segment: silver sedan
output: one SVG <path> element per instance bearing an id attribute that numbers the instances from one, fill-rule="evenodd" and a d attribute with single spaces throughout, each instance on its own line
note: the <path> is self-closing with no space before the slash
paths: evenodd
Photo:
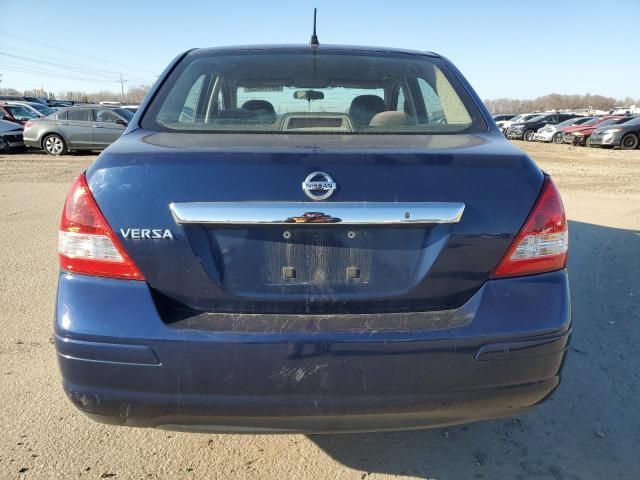
<path id="1" fill-rule="evenodd" d="M 620 124 L 608 125 L 595 130 L 589 139 L 588 145 L 591 146 L 610 147 L 609 148 L 618 146 L 622 149 L 627 150 L 632 150 L 640 147 L 640 116 L 635 116 Z"/>
<path id="2" fill-rule="evenodd" d="M 121 136 L 133 115 L 130 111 L 122 108 L 111 108 L 100 105 L 83 105 L 63 109 L 49 116 L 32 120 L 26 123 L 23 136 L 25 145 L 29 147 L 41 149 L 52 155 L 62 155 L 71 150 L 103 150 Z"/>

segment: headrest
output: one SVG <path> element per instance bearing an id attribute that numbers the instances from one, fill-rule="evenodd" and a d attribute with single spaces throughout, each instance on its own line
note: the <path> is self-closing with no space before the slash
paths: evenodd
<path id="1" fill-rule="evenodd" d="M 411 125 L 413 124 L 412 120 L 410 116 L 404 112 L 396 111 L 385 111 L 375 115 L 371 120 L 369 126 L 374 127 L 395 127 Z"/>
<path id="2" fill-rule="evenodd" d="M 272 104 L 265 100 L 247 100 L 242 106 L 243 109 L 250 110 L 259 113 L 265 112 L 263 113 L 275 114 L 275 110 Z"/>
<path id="3" fill-rule="evenodd" d="M 274 108 L 272 104 L 265 100 L 247 100 L 242 106 L 243 109 L 251 111 L 258 115 L 258 118 L 269 123 L 273 123 L 276 119 L 276 113 Z"/>
<path id="4" fill-rule="evenodd" d="M 353 122 L 357 126 L 368 126 L 374 115 L 385 110 L 385 105 L 384 101 L 381 97 L 374 95 L 361 95 L 353 98 L 349 111 L 349 115 Z"/>

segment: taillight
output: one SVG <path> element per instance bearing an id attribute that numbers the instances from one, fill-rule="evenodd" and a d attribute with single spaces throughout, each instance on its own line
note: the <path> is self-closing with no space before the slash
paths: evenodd
<path id="1" fill-rule="evenodd" d="M 144 280 L 143 276 L 133 261 L 128 255 L 101 212 L 89 188 L 83 172 L 75 181 L 67 197 L 62 216 L 59 233 L 58 250 L 61 269 L 76 273 L 126 279 Z"/>
<path id="2" fill-rule="evenodd" d="M 24 129 L 26 129 L 32 126 L 33 124 L 33 122 L 29 121 L 27 121 L 24 126 Z"/>
<path id="3" fill-rule="evenodd" d="M 543 187 L 534 207 L 521 230 L 506 254 L 496 268 L 492 277 L 504 277 L 528 275 L 562 269 L 566 266 L 568 243 L 568 226 L 561 198 L 557 189 L 549 177 L 545 176 Z"/>

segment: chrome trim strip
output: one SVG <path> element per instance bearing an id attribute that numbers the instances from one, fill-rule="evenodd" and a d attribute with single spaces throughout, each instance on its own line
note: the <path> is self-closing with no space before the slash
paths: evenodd
<path id="1" fill-rule="evenodd" d="M 454 202 L 277 202 L 194 202 L 190 203 L 170 203 L 170 209 L 177 224 L 247 225 L 283 225 L 299 224 L 328 225 L 332 224 L 353 225 L 375 225 L 430 224 L 459 223 L 466 204 Z"/>

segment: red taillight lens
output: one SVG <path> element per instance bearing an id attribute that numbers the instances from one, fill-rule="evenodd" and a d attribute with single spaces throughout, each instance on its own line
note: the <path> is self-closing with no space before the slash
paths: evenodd
<path id="1" fill-rule="evenodd" d="M 542 190 L 536 203 L 527 220 L 511 246 L 493 273 L 492 277 L 504 277 L 528 275 L 561 269 L 566 266 L 568 243 L 568 228 L 562 201 L 557 189 L 549 177 L 545 177 Z"/>
<path id="2" fill-rule="evenodd" d="M 67 197 L 62 216 L 59 233 L 58 251 L 61 268 L 74 273 L 129 279 L 144 280 L 143 276 L 133 261 L 128 255 L 102 214 L 89 188 L 83 172 L 75 181 Z"/>
<path id="3" fill-rule="evenodd" d="M 33 122 L 29 121 L 27 121 L 24 126 L 24 129 L 26 129 L 32 126 L 33 124 Z"/>

